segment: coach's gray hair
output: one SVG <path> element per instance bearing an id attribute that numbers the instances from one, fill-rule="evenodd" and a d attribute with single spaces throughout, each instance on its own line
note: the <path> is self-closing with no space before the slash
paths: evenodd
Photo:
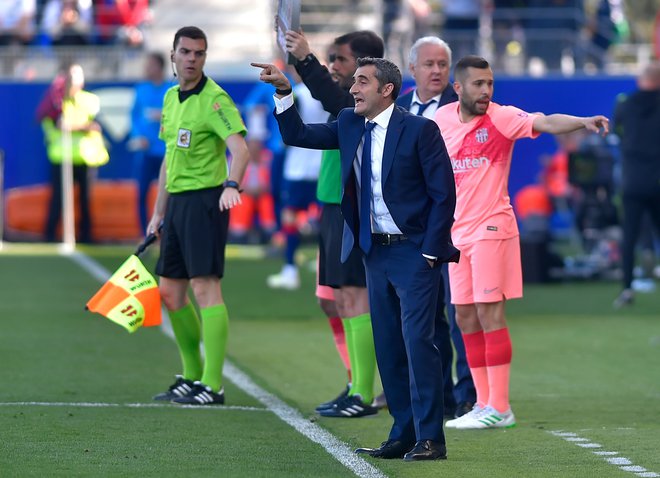
<path id="1" fill-rule="evenodd" d="M 414 65 L 417 61 L 418 57 L 418 52 L 422 45 L 430 44 L 439 46 L 444 49 L 447 53 L 450 66 L 452 59 L 452 53 L 451 49 L 447 43 L 443 40 L 435 36 L 427 36 L 418 39 L 412 46 L 409 55 L 409 63 Z"/>

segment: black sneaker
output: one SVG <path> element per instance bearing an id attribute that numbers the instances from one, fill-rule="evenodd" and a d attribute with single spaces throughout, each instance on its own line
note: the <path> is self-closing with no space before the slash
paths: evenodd
<path id="1" fill-rule="evenodd" d="M 186 395 L 192 390 L 194 383 L 192 380 L 185 379 L 182 375 L 177 375 L 175 383 L 170 386 L 166 392 L 159 393 L 153 397 L 153 400 L 160 401 L 171 401 L 176 398 L 181 397 Z"/>
<path id="2" fill-rule="evenodd" d="M 199 381 L 195 381 L 191 391 L 187 395 L 175 398 L 171 401 L 174 403 L 188 405 L 221 405 L 225 403 L 224 389 L 222 389 L 218 392 L 213 392 L 211 388 L 203 384 Z"/>
<path id="3" fill-rule="evenodd" d="M 347 397 L 350 390 L 350 385 L 347 386 L 338 396 L 331 400 L 326 402 L 322 403 L 315 408 L 316 411 L 319 412 L 323 410 L 331 409 L 335 404 Z"/>
<path id="4" fill-rule="evenodd" d="M 353 396 L 348 396 L 338 402 L 330 409 L 321 410 L 319 414 L 324 417 L 355 418 L 364 416 L 373 415 L 378 413 L 378 409 L 370 405 L 365 404 L 359 395 L 351 395 Z"/>

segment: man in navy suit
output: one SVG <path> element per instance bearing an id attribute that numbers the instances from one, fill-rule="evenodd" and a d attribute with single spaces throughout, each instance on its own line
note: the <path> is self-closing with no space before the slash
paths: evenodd
<path id="1" fill-rule="evenodd" d="M 458 260 L 459 252 L 452 244 L 450 236 L 455 204 L 455 187 L 450 162 L 439 130 L 432 121 L 399 108 L 394 104 L 401 87 L 401 74 L 397 66 L 385 59 L 360 58 L 350 91 L 355 100 L 355 107 L 342 110 L 335 121 L 323 124 L 305 125 L 295 109 L 288 80 L 274 65 L 252 63 L 262 69 L 260 79 L 275 86 L 276 115 L 284 143 L 308 148 L 340 150 L 343 191 L 341 206 L 344 222 L 342 260 L 346 259 L 354 247 L 359 247 L 364 254 L 377 360 L 390 412 L 394 420 L 388 439 L 377 448 L 360 448 L 355 451 L 380 458 L 403 458 L 408 461 L 444 459 L 446 454 L 443 420 L 442 360 L 439 351 L 434 344 L 435 314 L 441 277 L 441 263 Z"/>
<path id="2" fill-rule="evenodd" d="M 443 365 L 445 417 L 457 418 L 471 411 L 476 401 L 476 391 L 467 361 L 462 335 L 455 318 L 455 307 L 451 302 L 447 263 L 442 268 L 442 281 L 436 318 L 436 345 L 441 353 Z M 458 97 L 449 81 L 452 53 L 448 44 L 438 37 L 429 36 L 418 39 L 412 46 L 409 56 L 409 68 L 416 87 L 396 100 L 396 104 L 408 110 L 412 113 L 433 119 L 438 108 L 443 105 L 457 101 Z M 457 381 L 454 385 L 452 373 L 454 349 L 456 350 L 456 371 Z M 445 317 L 445 306 L 448 313 Z"/>

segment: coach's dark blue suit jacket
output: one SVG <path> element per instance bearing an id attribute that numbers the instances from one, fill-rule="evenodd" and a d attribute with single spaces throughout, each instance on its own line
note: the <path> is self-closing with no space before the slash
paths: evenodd
<path id="1" fill-rule="evenodd" d="M 423 254 L 437 257 L 439 262 L 457 261 L 458 251 L 451 243 L 450 235 L 455 205 L 455 186 L 449 158 L 437 126 L 433 121 L 412 114 L 395 106 L 387 131 L 382 160 L 382 178 L 383 198 L 398 228 L 415 243 Z M 354 113 L 353 108 L 347 108 L 341 111 L 336 121 L 324 124 L 305 125 L 294 107 L 276 115 L 285 144 L 314 149 L 340 149 L 343 191 L 341 208 L 345 223 L 342 251 L 342 262 L 346 259 L 354 246 L 358 245 L 359 222 L 357 190 L 353 165 L 357 150 L 365 130 L 365 118 Z"/>

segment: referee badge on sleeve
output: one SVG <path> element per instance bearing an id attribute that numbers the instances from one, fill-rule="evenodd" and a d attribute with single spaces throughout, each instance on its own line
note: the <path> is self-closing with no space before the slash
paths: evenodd
<path id="1" fill-rule="evenodd" d="M 189 148 L 190 146 L 192 132 L 191 131 L 186 129 L 180 128 L 178 132 L 177 139 L 177 146 L 184 148 Z"/>

